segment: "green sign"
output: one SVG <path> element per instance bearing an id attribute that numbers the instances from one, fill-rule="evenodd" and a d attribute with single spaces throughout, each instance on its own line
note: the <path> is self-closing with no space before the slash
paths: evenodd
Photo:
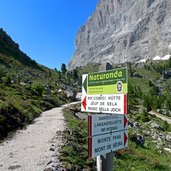
<path id="1" fill-rule="evenodd" d="M 110 71 L 100 72 L 96 73 L 88 74 L 83 84 L 84 90 L 85 88 L 88 95 L 103 94 L 127 94 L 127 81 L 128 83 L 127 74 L 127 68 L 118 68 L 120 69 L 108 70 Z"/>

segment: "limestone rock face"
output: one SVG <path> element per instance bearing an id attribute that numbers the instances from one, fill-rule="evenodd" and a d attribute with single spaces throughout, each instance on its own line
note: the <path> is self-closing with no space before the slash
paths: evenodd
<path id="1" fill-rule="evenodd" d="M 135 62 L 141 59 L 148 59 L 153 58 L 158 55 L 163 56 L 167 54 L 171 51 L 171 0 L 100 0 L 98 4 L 94 13 L 89 17 L 87 21 L 79 30 L 76 37 L 75 44 L 75 52 L 73 56 L 68 65 L 69 69 L 73 69 L 77 66 L 83 66 L 89 63 L 101 63 L 106 62 L 118 64 L 130 61 Z"/>

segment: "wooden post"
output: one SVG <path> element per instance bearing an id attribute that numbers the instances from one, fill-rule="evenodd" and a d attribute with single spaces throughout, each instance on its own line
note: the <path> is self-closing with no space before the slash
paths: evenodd
<path id="1" fill-rule="evenodd" d="M 108 153 L 104 156 L 100 155 L 102 156 L 97 156 L 97 171 L 112 171 L 114 170 L 114 166 L 113 161 L 114 154 L 115 153 L 111 152 L 109 153 Z M 108 70 L 113 69 L 112 65 L 109 64 L 109 63 L 105 63 L 99 66 L 99 71 L 104 71 Z"/>

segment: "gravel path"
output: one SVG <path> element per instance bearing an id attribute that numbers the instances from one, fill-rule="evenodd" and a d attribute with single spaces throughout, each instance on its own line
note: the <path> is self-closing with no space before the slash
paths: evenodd
<path id="1" fill-rule="evenodd" d="M 2 143 L 0 143 L 0 171 L 7 171 L 11 170 L 20 171 L 43 171 L 46 166 L 50 163 L 57 162 L 56 155 L 58 152 L 59 147 L 62 143 L 61 138 L 59 134 L 63 131 L 65 127 L 64 118 L 62 112 L 63 107 L 56 108 L 42 113 L 42 114 L 39 118 L 35 119 L 34 124 L 28 125 L 26 129 L 17 131 L 13 137 L 6 140 Z M 57 132 L 58 134 L 59 136 L 57 136 Z"/>
<path id="2" fill-rule="evenodd" d="M 166 120 L 170 125 L 171 123 L 171 118 L 168 117 L 156 112 L 152 111 L 151 111 L 148 113 L 156 115 L 159 119 L 160 118 L 165 121 Z"/>

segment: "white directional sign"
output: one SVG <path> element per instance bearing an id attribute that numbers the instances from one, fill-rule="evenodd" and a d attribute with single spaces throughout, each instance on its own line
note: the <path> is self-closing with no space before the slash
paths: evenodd
<path id="1" fill-rule="evenodd" d="M 118 94 L 110 95 L 106 94 L 104 95 L 88 95 L 84 97 L 84 99 L 82 99 L 82 103 L 81 110 L 84 112 L 89 112 L 102 113 L 106 113 L 123 114 L 127 114 L 127 95 L 125 94 Z"/>
<path id="2" fill-rule="evenodd" d="M 91 158 L 108 153 L 114 151 L 128 147 L 128 130 L 122 130 L 122 131 L 110 133 L 100 135 L 92 136 L 94 137 L 89 137 L 89 158 Z"/>
<path id="3" fill-rule="evenodd" d="M 100 113 L 108 113 L 123 114 L 127 114 L 127 91 L 128 93 L 127 84 L 128 81 L 127 76 L 127 69 L 125 68 L 121 68 L 117 69 L 108 71 L 89 74 L 84 74 L 82 77 L 82 90 L 81 107 L 81 111 L 85 112 Z"/>
<path id="4" fill-rule="evenodd" d="M 112 132 L 121 131 L 127 129 L 128 129 L 128 120 L 127 115 L 113 114 L 98 114 L 96 115 L 90 115 L 88 116 L 89 126 L 89 136 L 99 135 L 100 134 L 104 134 Z"/>

